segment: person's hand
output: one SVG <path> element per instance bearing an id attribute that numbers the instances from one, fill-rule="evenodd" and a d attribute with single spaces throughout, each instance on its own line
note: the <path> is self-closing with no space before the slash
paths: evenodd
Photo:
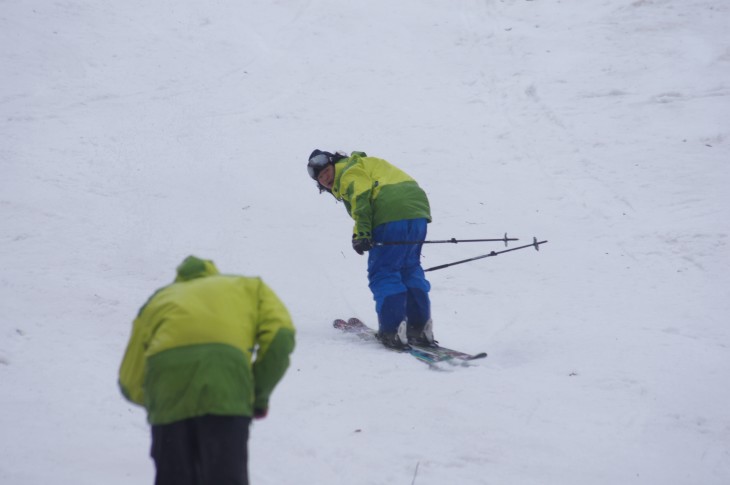
<path id="1" fill-rule="evenodd" d="M 263 419 L 267 416 L 268 412 L 268 409 L 255 409 L 254 412 L 254 418 L 257 419 Z"/>
<path id="2" fill-rule="evenodd" d="M 359 239 L 352 239 L 352 245 L 353 249 L 360 255 L 362 255 L 366 252 L 373 248 L 370 240 L 366 238 L 361 238 Z"/>

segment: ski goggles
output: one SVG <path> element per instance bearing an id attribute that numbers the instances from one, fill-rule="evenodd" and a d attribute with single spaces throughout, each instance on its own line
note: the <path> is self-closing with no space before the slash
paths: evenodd
<path id="1" fill-rule="evenodd" d="M 317 180 L 319 174 L 331 161 L 330 157 L 324 153 L 320 153 L 311 158 L 308 163 L 307 168 L 309 174 L 312 179 Z"/>

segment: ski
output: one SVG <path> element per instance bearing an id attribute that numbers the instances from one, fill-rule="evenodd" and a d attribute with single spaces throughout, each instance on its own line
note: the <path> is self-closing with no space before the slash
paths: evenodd
<path id="1" fill-rule="evenodd" d="M 475 354 L 471 354 L 441 346 L 429 347 L 410 345 L 410 349 L 388 349 L 400 353 L 409 353 L 417 359 L 434 366 L 442 362 L 446 362 L 456 365 L 467 365 L 471 361 L 482 359 L 487 357 L 487 353 L 483 352 Z M 347 333 L 355 334 L 363 340 L 374 342 L 379 342 L 376 335 L 377 331 L 368 326 L 360 320 L 356 318 L 351 318 L 347 321 L 340 319 L 334 320 L 333 326 Z"/>

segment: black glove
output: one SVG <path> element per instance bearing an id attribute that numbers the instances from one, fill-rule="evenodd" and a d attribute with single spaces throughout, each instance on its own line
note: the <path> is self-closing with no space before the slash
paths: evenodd
<path id="1" fill-rule="evenodd" d="M 352 245 L 353 249 L 360 255 L 362 255 L 366 252 L 373 248 L 370 240 L 366 238 L 361 238 L 359 239 L 352 239 Z"/>

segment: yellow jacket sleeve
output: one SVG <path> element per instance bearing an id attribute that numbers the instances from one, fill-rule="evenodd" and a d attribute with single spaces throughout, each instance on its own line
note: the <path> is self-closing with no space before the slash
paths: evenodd
<path id="1" fill-rule="evenodd" d="M 144 395 L 142 386 L 144 377 L 145 353 L 143 322 L 138 316 L 134 322 L 131 336 L 120 367 L 118 383 L 121 391 L 125 398 L 134 403 L 140 405 L 144 405 Z"/>
<path id="2" fill-rule="evenodd" d="M 289 365 L 289 356 L 295 345 L 295 330 L 289 312 L 279 298 L 262 280 L 259 291 L 259 319 L 256 340 L 257 348 L 256 357 L 253 367 L 255 390 L 254 408 L 258 410 L 264 410 L 268 408 L 269 397 L 277 384 L 284 374 Z"/>

